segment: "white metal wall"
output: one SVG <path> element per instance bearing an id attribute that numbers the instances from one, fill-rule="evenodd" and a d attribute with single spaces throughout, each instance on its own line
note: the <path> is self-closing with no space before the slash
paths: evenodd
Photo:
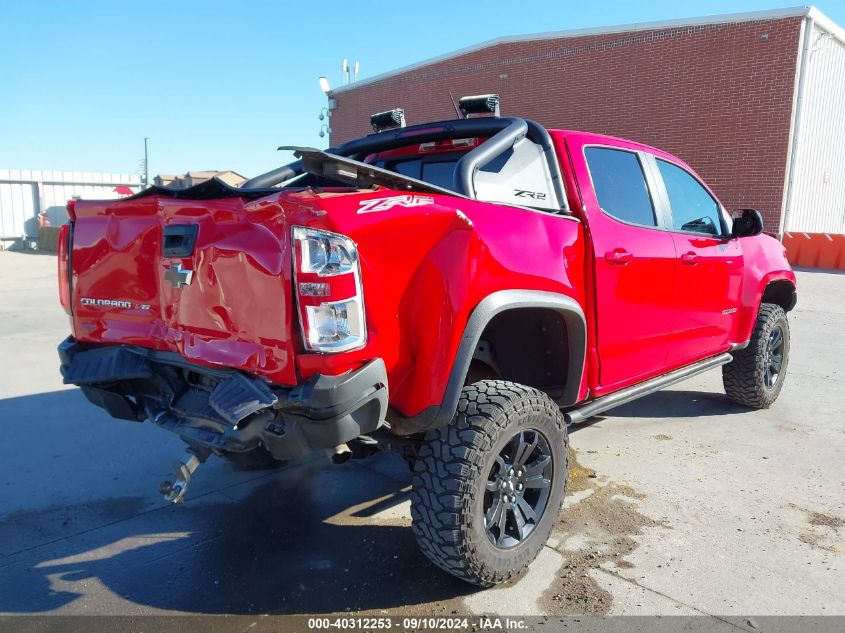
<path id="1" fill-rule="evenodd" d="M 65 206 L 67 201 L 75 197 L 87 198 L 112 199 L 119 197 L 113 189 L 117 186 L 128 186 L 137 192 L 141 183 L 140 176 L 135 174 L 25 170 L 0 170 L 0 238 L 19 238 L 37 235 L 35 216 L 43 209 L 53 225 L 59 225 L 66 220 Z"/>
<path id="2" fill-rule="evenodd" d="M 806 86 L 800 113 L 800 125 L 796 145 L 792 201 L 784 226 L 784 231 L 822 233 L 845 233 L 845 42 L 815 23 L 808 48 L 810 52 L 805 75 Z"/>
<path id="3" fill-rule="evenodd" d="M 35 192 L 32 184 L 24 182 L 6 182 L 0 181 L 0 237 L 20 237 L 25 235 L 25 223 L 27 219 L 35 217 Z M 8 174 L 15 175 L 20 172 L 8 171 L 0 173 L 0 179 Z"/>

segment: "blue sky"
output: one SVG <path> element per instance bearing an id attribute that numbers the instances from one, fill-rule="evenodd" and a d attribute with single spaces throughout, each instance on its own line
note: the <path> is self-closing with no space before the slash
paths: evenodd
<path id="1" fill-rule="evenodd" d="M 143 155 L 143 137 L 150 136 L 150 174 L 205 169 L 234 169 L 250 177 L 287 161 L 274 149 L 281 144 L 325 147 L 317 117 L 325 102 L 317 77 L 327 75 L 334 86 L 341 84 L 341 59 L 359 59 L 363 78 L 499 36 L 783 7 L 794 4 L 762 1 L 630 2 L 498 1 L 461 3 L 451 0 L 384 2 L 358 0 L 309 2 L 200 1 L 96 2 L 3 0 L 0 27 L 0 168 L 137 172 Z M 826 0 L 816 5 L 834 21 L 845 25 L 845 0 Z"/>

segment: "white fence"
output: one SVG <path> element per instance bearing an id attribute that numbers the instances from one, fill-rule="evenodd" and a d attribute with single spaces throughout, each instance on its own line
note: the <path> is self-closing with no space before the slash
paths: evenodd
<path id="1" fill-rule="evenodd" d="M 43 210 L 53 227 L 64 223 L 67 218 L 65 208 L 67 201 L 75 197 L 101 199 L 113 199 L 121 196 L 117 188 L 129 187 L 134 193 L 141 189 L 141 177 L 135 174 L 26 170 L 0 170 L 0 240 L 18 240 L 36 236 L 38 232 L 36 216 Z"/>

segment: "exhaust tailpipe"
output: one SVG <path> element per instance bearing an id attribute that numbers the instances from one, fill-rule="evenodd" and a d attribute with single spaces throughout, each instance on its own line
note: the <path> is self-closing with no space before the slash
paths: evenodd
<path id="1" fill-rule="evenodd" d="M 184 498 L 193 473 L 194 473 L 201 463 L 198 456 L 188 451 L 179 462 L 174 463 L 173 468 L 176 474 L 176 482 L 174 483 L 168 480 L 162 482 L 159 489 L 160 493 L 164 496 L 167 501 L 177 504 L 184 502 Z"/>

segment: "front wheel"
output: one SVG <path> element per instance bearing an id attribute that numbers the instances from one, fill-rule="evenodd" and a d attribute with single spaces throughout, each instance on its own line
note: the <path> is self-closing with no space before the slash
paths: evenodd
<path id="1" fill-rule="evenodd" d="M 733 352 L 733 361 L 723 367 L 723 382 L 726 394 L 735 403 L 752 408 L 761 409 L 770 407 L 777 398 L 782 388 L 788 364 L 790 345 L 790 333 L 788 321 L 783 308 L 775 304 L 763 303 L 760 308 L 749 345 L 744 349 Z"/>
<path id="2" fill-rule="evenodd" d="M 548 538 L 562 505 L 568 473 L 567 428 L 559 408 L 547 395 L 535 389 L 504 381 L 486 380 L 464 387 L 452 424 L 428 433 L 414 464 L 412 507 L 413 530 L 423 553 L 440 568 L 470 583 L 481 586 L 491 586 L 515 576 L 533 561 Z"/>

